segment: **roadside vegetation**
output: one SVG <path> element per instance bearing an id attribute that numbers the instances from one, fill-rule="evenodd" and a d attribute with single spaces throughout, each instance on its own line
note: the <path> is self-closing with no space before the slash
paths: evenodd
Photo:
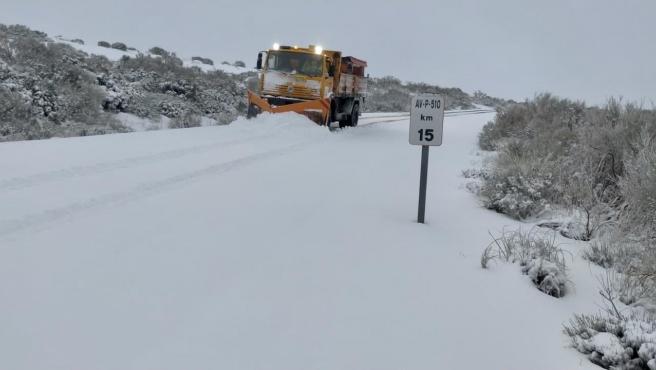
<path id="1" fill-rule="evenodd" d="M 536 287 L 544 293 L 557 298 L 563 297 L 566 293 L 568 280 L 567 275 L 567 253 L 557 245 L 555 232 L 537 229 L 526 231 L 520 229 L 510 231 L 504 230 L 499 237 L 493 237 L 493 241 L 485 249 L 481 257 L 481 266 L 487 269 L 491 261 L 499 261 L 519 264 L 523 274 L 528 276 Z"/>
<path id="2" fill-rule="evenodd" d="M 378 78 L 370 78 L 368 81 L 368 94 L 365 107 L 368 112 L 409 112 L 411 97 L 416 94 L 421 93 L 434 93 L 446 95 L 446 110 L 461 109 L 471 109 L 476 108 L 476 104 L 491 107 L 502 107 L 510 102 L 499 98 L 494 98 L 480 91 L 477 91 L 470 95 L 458 88 L 450 88 L 422 83 L 409 82 L 405 83 L 395 77 L 389 76 Z"/>
<path id="3" fill-rule="evenodd" d="M 120 61 L 110 61 L 105 56 L 89 55 L 63 43 L 56 42 L 44 33 L 18 25 L 0 25 L 0 141 L 39 139 L 55 136 L 77 136 L 131 131 L 117 119 L 117 113 L 128 113 L 149 120 L 158 121 L 165 117 L 170 119 L 172 127 L 191 127 L 199 125 L 203 116 L 219 124 L 231 122 L 246 108 L 242 75 L 230 75 L 220 71 L 204 72 L 199 68 L 183 66 L 183 61 L 174 54 L 156 46 L 149 54 L 138 54 L 134 57 L 125 56 Z M 98 45 L 119 50 L 132 50 L 123 43 L 117 42 L 112 44 L 100 41 Z M 85 44 L 81 39 L 77 44 Z"/>
<path id="4" fill-rule="evenodd" d="M 601 367 L 619 369 L 656 369 L 656 248 L 656 109 L 611 99 L 603 107 L 588 107 L 584 103 L 559 98 L 549 94 L 542 94 L 529 101 L 500 107 L 495 120 L 485 126 L 479 137 L 479 148 L 492 152 L 490 164 L 480 174 L 481 184 L 477 189 L 486 207 L 516 219 L 536 222 L 541 226 L 550 228 L 569 238 L 588 242 L 580 256 L 607 270 L 607 277 L 600 279 L 600 293 L 608 307 L 598 314 L 576 315 L 565 328 L 565 333 L 572 338 L 572 345 Z M 484 268 L 489 257 L 505 256 L 505 245 L 519 237 L 505 235 L 485 250 L 481 261 Z"/>

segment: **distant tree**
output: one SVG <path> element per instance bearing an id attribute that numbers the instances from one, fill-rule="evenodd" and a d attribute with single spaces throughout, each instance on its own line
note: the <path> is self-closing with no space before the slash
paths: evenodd
<path id="1" fill-rule="evenodd" d="M 237 67 L 245 68 L 246 66 L 246 65 L 243 61 L 239 60 L 237 61 L 235 61 L 234 66 Z"/>
<path id="2" fill-rule="evenodd" d="M 109 42 L 103 41 L 99 41 L 97 45 L 101 47 L 107 48 L 111 48 L 111 44 Z"/>

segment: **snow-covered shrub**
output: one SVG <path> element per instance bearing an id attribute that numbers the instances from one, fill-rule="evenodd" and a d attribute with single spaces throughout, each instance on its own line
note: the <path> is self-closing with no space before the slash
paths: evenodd
<path id="1" fill-rule="evenodd" d="M 524 219 L 535 216 L 548 208 L 553 200 L 560 197 L 559 188 L 554 186 L 554 178 L 553 174 L 556 165 L 547 158 L 536 156 L 532 150 L 517 140 L 511 140 L 505 143 L 488 175 L 485 179 L 481 189 L 484 205 L 488 208 L 510 216 L 517 219 Z"/>
<path id="2" fill-rule="evenodd" d="M 109 48 L 111 48 L 111 43 L 110 43 L 106 41 L 100 41 L 96 44 L 100 47 Z"/>
<path id="3" fill-rule="evenodd" d="M 481 267 L 487 268 L 490 261 L 498 259 L 508 262 L 520 264 L 522 273 L 528 276 L 538 289 L 547 294 L 556 297 L 565 296 L 568 279 L 567 274 L 566 254 L 556 242 L 556 236 L 555 232 L 533 229 L 529 231 L 517 230 L 503 231 L 501 235 L 493 240 L 485 249 L 481 257 Z"/>
<path id="4" fill-rule="evenodd" d="M 479 148 L 485 151 L 493 151 L 497 149 L 496 142 L 499 138 L 495 136 L 495 128 L 496 126 L 494 121 L 489 121 L 483 128 L 481 132 L 478 137 L 478 142 Z"/>
<path id="5" fill-rule="evenodd" d="M 584 250 L 582 254 L 583 258 L 599 266 L 606 268 L 612 267 L 615 263 L 615 259 L 614 250 L 616 247 L 611 239 L 607 237 L 592 240 L 589 245 Z"/>
<path id="6" fill-rule="evenodd" d="M 490 107 L 501 107 L 505 106 L 509 104 L 513 104 L 516 102 L 512 101 L 507 101 L 503 99 L 492 97 L 485 93 L 477 89 L 472 95 L 472 99 L 474 103 Z"/>
<path id="7" fill-rule="evenodd" d="M 165 57 L 169 56 L 170 54 L 168 51 L 163 48 L 156 46 L 150 49 L 149 48 L 149 53 L 160 56 Z"/>
<path id="8" fill-rule="evenodd" d="M 201 117 L 193 112 L 191 111 L 185 111 L 185 112 L 172 119 L 169 124 L 169 128 L 180 128 L 201 127 Z"/>
<path id="9" fill-rule="evenodd" d="M 653 370 L 656 366 L 656 317 L 647 310 L 636 305 L 621 310 L 616 300 L 621 298 L 625 283 L 624 279 L 627 275 L 614 273 L 608 269 L 605 275 L 599 278 L 600 286 L 599 293 L 604 300 L 604 307 L 601 313 L 590 315 L 576 315 L 564 327 L 565 334 L 569 336 L 573 347 L 587 355 L 592 362 L 605 368 L 616 369 L 648 369 Z"/>
<path id="10" fill-rule="evenodd" d="M 656 123 L 652 129 L 655 133 L 650 133 L 645 126 L 639 138 L 634 142 L 633 146 L 636 150 L 636 156 L 625 161 L 625 175 L 620 182 L 621 191 L 624 196 L 627 207 L 626 217 L 622 220 L 624 231 L 631 232 L 646 239 L 656 239 Z"/>
<path id="11" fill-rule="evenodd" d="M 454 88 L 448 88 L 422 83 L 404 83 L 397 78 L 389 76 L 379 78 L 368 78 L 368 95 L 365 106 L 366 110 L 372 112 L 392 112 L 409 111 L 410 100 L 412 96 L 418 93 L 438 93 L 443 94 L 446 98 L 446 109 L 467 109 L 474 108 L 474 101 L 471 96 L 460 89 Z"/>
<path id="12" fill-rule="evenodd" d="M 524 136 L 531 114 L 526 104 L 511 104 L 497 109 L 497 114 L 494 121 L 488 122 L 484 127 L 482 131 L 479 135 L 479 148 L 490 151 L 499 149 L 506 139 L 513 138 L 521 138 Z"/>
<path id="13" fill-rule="evenodd" d="M 529 259 L 525 264 L 522 265 L 522 272 L 530 277 L 531 280 L 539 290 L 553 297 L 560 297 L 564 296 L 567 282 L 567 277 L 562 268 L 557 264 L 542 258 Z"/>
<path id="14" fill-rule="evenodd" d="M 198 61 L 204 64 L 213 66 L 214 65 L 214 61 L 211 59 L 198 56 L 195 56 L 191 58 L 194 61 Z"/>
<path id="15" fill-rule="evenodd" d="M 619 317 L 606 313 L 590 315 L 575 315 L 565 327 L 563 332 L 570 337 L 572 346 L 580 352 L 587 355 L 590 361 L 606 369 L 635 369 L 656 370 L 656 321 L 652 315 L 632 311 L 627 317 Z"/>
<path id="16" fill-rule="evenodd" d="M 127 51 L 128 49 L 127 45 L 125 43 L 119 42 L 115 42 L 111 44 L 111 48 L 123 51 Z"/>
<path id="17" fill-rule="evenodd" d="M 234 66 L 237 67 L 245 68 L 246 66 L 245 62 L 241 61 L 242 60 L 237 60 L 236 62 L 235 60 Z"/>

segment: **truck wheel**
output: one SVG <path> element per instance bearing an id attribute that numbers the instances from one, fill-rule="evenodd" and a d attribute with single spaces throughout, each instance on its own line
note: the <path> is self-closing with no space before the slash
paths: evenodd
<path id="1" fill-rule="evenodd" d="M 249 104 L 247 112 L 247 119 L 255 118 L 259 113 L 259 111 L 258 107 L 253 104 Z"/>
<path id="2" fill-rule="evenodd" d="M 353 107 L 350 117 L 349 124 L 349 126 L 354 127 L 356 127 L 358 124 L 360 112 L 359 104 L 355 104 Z"/>

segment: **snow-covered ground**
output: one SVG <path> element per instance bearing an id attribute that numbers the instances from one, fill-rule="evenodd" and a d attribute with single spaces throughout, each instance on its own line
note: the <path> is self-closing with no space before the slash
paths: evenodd
<path id="1" fill-rule="evenodd" d="M 444 146 L 431 149 L 426 226 L 415 223 L 420 149 L 407 143 L 407 121 L 387 122 L 332 133 L 294 113 L 236 121 L 233 125 L 0 144 L 0 369 L 34 369 L 300 369 L 433 369 L 591 369 L 596 367 L 570 348 L 561 328 L 574 312 L 596 312 L 595 268 L 575 257 L 571 267 L 572 292 L 558 300 L 536 290 L 516 265 L 495 264 L 488 270 L 480 269 L 480 254 L 494 232 L 520 224 L 482 208 L 475 197 L 464 189 L 461 170 L 477 165 L 476 135 L 493 114 L 461 115 L 445 118 Z M 578 245 L 566 245 L 576 256 Z"/>

